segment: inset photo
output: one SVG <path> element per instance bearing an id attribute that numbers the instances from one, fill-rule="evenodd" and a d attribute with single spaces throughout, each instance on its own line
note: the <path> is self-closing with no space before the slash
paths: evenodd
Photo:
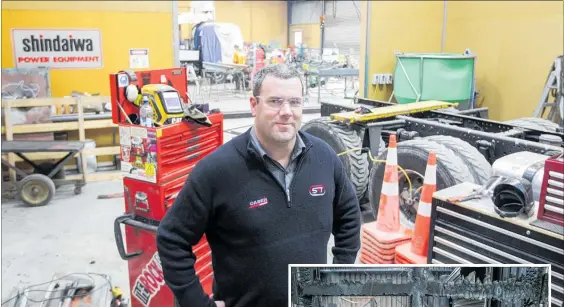
<path id="1" fill-rule="evenodd" d="M 435 265 L 417 266 L 413 265 L 393 266 L 356 265 L 352 266 L 310 266 L 290 265 L 289 300 L 291 307 L 450 307 L 458 306 L 473 307 L 562 307 L 562 295 L 550 289 L 550 265 L 488 265 L 442 266 Z"/>

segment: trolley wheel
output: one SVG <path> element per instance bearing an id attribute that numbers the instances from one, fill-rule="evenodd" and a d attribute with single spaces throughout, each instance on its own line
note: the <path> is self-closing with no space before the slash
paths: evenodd
<path id="1" fill-rule="evenodd" d="M 82 187 L 80 186 L 76 186 L 74 189 L 74 194 L 77 195 L 81 194 L 82 192 Z"/>
<path id="2" fill-rule="evenodd" d="M 19 197 L 26 205 L 35 207 L 39 206 L 43 206 L 49 203 L 55 194 L 56 187 L 53 181 L 48 177 L 42 174 L 33 174 L 25 177 L 20 181 L 18 192 L 19 193 Z"/>

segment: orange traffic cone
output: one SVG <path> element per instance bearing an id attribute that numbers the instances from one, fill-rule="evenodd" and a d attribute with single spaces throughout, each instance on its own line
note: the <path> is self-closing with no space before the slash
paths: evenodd
<path id="1" fill-rule="evenodd" d="M 376 222 L 364 224 L 361 235 L 361 250 L 360 259 L 363 263 L 372 264 L 394 264 L 395 249 L 398 245 L 406 242 L 411 238 L 410 234 L 403 231 L 400 226 L 399 211 L 399 195 L 397 154 L 396 135 L 390 135 L 387 157 L 380 200 L 378 214 Z"/>
<path id="2" fill-rule="evenodd" d="M 430 230 L 432 203 L 432 197 L 436 189 L 436 155 L 434 152 L 430 152 L 428 159 L 422 191 L 417 213 L 415 225 L 415 230 L 411 242 L 406 243 L 401 245 L 396 248 L 396 258 L 399 258 L 406 263 L 417 264 L 427 264 L 427 253 L 430 235 Z"/>

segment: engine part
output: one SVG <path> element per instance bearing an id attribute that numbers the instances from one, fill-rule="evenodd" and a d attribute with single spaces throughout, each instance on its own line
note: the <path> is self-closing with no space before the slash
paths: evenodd
<path id="1" fill-rule="evenodd" d="M 563 139 L 556 135 L 545 134 L 541 134 L 539 137 L 539 142 L 545 144 L 547 144 L 553 146 L 561 146 L 563 141 L 561 140 Z"/>
<path id="2" fill-rule="evenodd" d="M 448 198 L 448 201 L 455 202 L 463 202 L 471 200 L 476 200 L 485 198 L 493 196 L 494 190 L 499 184 L 507 179 L 506 177 L 496 176 L 492 176 L 484 185 L 470 194 L 465 196 Z"/>
<path id="3" fill-rule="evenodd" d="M 530 182 L 532 186 L 533 201 L 539 201 L 541 192 L 542 181 L 544 176 L 544 163 L 549 158 L 548 156 L 526 151 L 510 154 L 498 159 L 492 164 L 493 171 L 492 175 L 510 178 L 523 178 Z"/>
<path id="4" fill-rule="evenodd" d="M 495 206 L 495 211 L 502 217 L 516 217 L 523 213 L 527 213 L 530 217 L 532 214 L 532 208 L 534 203 L 532 198 L 532 187 L 530 182 L 523 178 L 507 178 L 498 183 L 493 190 L 492 200 Z"/>

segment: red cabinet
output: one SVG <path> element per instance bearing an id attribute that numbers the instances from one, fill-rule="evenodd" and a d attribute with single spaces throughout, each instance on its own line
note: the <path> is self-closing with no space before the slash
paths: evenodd
<path id="1" fill-rule="evenodd" d="M 158 225 L 174 202 L 195 165 L 203 158 L 223 144 L 223 115 L 219 113 L 208 115 L 213 126 L 207 127 L 193 123 L 184 122 L 157 128 L 148 128 L 120 123 L 121 164 L 123 177 L 125 208 L 126 214 L 116 219 L 114 229 L 119 252 L 122 258 L 128 262 L 132 307 L 174 307 L 174 296 L 165 284 L 160 259 L 157 251 L 155 238 Z M 195 270 L 206 293 L 212 295 L 213 274 L 211 250 L 205 237 L 192 249 L 197 258 Z M 121 235 L 120 225 L 125 224 L 125 240 Z"/>

